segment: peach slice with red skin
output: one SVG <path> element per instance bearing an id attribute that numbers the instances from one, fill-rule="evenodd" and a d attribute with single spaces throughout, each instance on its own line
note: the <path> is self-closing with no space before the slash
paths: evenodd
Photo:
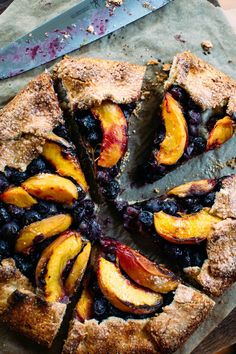
<path id="1" fill-rule="evenodd" d="M 52 237 L 63 232 L 68 229 L 72 222 L 72 217 L 68 214 L 57 214 L 59 215 L 52 216 L 33 223 L 27 226 L 22 229 L 16 242 L 15 248 L 16 252 L 25 254 L 29 254 L 33 248 L 34 244 L 41 242 L 48 238 Z"/>
<path id="2" fill-rule="evenodd" d="M 169 215 L 162 211 L 154 213 L 154 224 L 156 232 L 162 237 L 173 243 L 184 244 L 194 244 L 199 243 L 205 240 L 210 234 L 214 225 L 222 219 L 209 214 L 209 208 L 203 208 L 202 210 L 194 214 L 180 214 L 180 217 Z"/>
<path id="3" fill-rule="evenodd" d="M 38 263 L 36 270 L 36 284 L 42 291 L 46 300 L 50 302 L 54 302 L 62 300 L 64 298 L 65 294 L 63 283 L 63 272 L 67 266 L 68 262 L 72 261 L 76 255 L 80 252 L 82 245 L 82 240 L 80 234 L 72 231 L 69 231 L 62 234 L 45 249 L 42 254 L 41 258 Z"/>
<path id="4" fill-rule="evenodd" d="M 76 157 L 71 154 L 69 149 L 64 142 L 54 138 L 54 141 L 47 140 L 44 145 L 42 154 L 48 162 L 49 161 L 55 168 L 57 173 L 62 176 L 72 177 L 81 187 L 84 191 L 88 191 L 88 186 L 83 173 L 79 162 Z M 59 138 L 63 140 L 65 139 Z"/>
<path id="5" fill-rule="evenodd" d="M 116 241 L 109 239 L 103 239 L 101 243 L 107 247 L 112 247 L 115 251 L 116 256 L 118 260 L 120 266 L 130 278 L 138 284 L 144 287 L 152 290 L 156 292 L 167 293 L 176 289 L 179 283 L 179 281 L 175 275 L 172 272 L 165 268 L 156 264 L 145 257 L 138 252 L 127 246 Z"/>
<path id="6" fill-rule="evenodd" d="M 76 185 L 68 179 L 59 176 L 55 174 L 43 173 L 29 178 L 20 185 L 30 194 L 38 198 L 46 200 L 50 200 L 65 204 L 72 204 L 78 197 L 78 193 Z"/>
<path id="7" fill-rule="evenodd" d="M 165 127 L 165 139 L 161 142 L 159 150 L 155 153 L 155 157 L 158 164 L 172 165 L 176 163 L 180 159 L 183 154 L 188 141 L 188 131 L 186 121 L 183 114 L 182 109 L 179 103 L 172 97 L 170 93 L 166 93 L 162 105 L 162 115 Z"/>
<path id="8" fill-rule="evenodd" d="M 218 120 L 214 126 L 210 133 L 207 141 L 207 145 L 206 149 L 209 150 L 214 149 L 219 147 L 232 137 L 234 132 L 234 126 L 233 121 L 229 116 L 225 116 L 224 118 Z"/>
<path id="9" fill-rule="evenodd" d="M 216 180 L 212 179 L 201 179 L 203 180 L 192 181 L 178 186 L 172 189 L 167 192 L 167 195 L 173 195 L 182 198 L 190 196 L 199 196 L 210 192 L 215 188 L 216 184 Z"/>
<path id="10" fill-rule="evenodd" d="M 143 288 L 130 282 L 128 279 L 123 276 L 119 268 L 113 263 L 100 256 L 98 261 L 97 276 L 99 286 L 103 294 L 111 303 L 114 306 L 122 311 L 135 314 L 147 314 L 155 312 L 162 304 L 162 296 L 159 294 Z"/>
<path id="11" fill-rule="evenodd" d="M 91 251 L 91 243 L 87 242 L 80 254 L 77 257 L 74 263 L 66 280 L 65 285 L 65 289 L 66 293 L 70 296 L 71 295 L 75 292 L 79 285 L 82 279 L 86 269 L 89 259 Z"/>
<path id="12" fill-rule="evenodd" d="M 93 298 L 88 288 L 86 287 L 84 288 L 83 288 L 79 301 L 78 301 L 75 309 L 76 311 L 76 317 L 79 321 L 83 323 L 86 320 L 88 320 L 92 318 L 93 312 Z"/>
<path id="13" fill-rule="evenodd" d="M 123 157 L 127 149 L 127 144 L 128 140 L 127 133 L 127 122 L 123 113 L 121 109 L 117 104 L 107 101 L 105 101 L 100 105 L 92 108 L 91 110 L 95 118 L 99 120 L 101 124 L 101 128 L 103 133 L 103 137 L 102 142 L 100 155 L 97 161 L 98 166 L 110 168 L 117 164 L 119 160 Z"/>
<path id="14" fill-rule="evenodd" d="M 0 195 L 0 200 L 4 202 L 5 203 L 14 205 L 21 208 L 30 208 L 34 205 L 37 204 L 37 200 L 34 198 L 26 191 L 21 187 L 11 187 L 6 190 Z"/>

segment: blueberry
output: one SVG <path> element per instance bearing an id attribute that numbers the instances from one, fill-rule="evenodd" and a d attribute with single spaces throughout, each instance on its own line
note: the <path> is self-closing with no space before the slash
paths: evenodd
<path id="1" fill-rule="evenodd" d="M 98 298 L 100 299 L 95 299 L 93 306 L 94 311 L 94 315 L 98 317 L 99 318 L 105 316 L 105 315 L 107 311 L 107 301 L 103 298 Z"/>
<path id="2" fill-rule="evenodd" d="M 116 198 L 119 193 L 120 189 L 119 184 L 116 180 L 114 180 L 110 182 L 106 188 L 103 189 L 105 189 L 104 193 L 106 197 L 106 198 L 111 200 Z"/>
<path id="3" fill-rule="evenodd" d="M 153 223 L 153 214 L 147 211 L 141 211 L 139 215 L 139 221 L 141 221 L 145 226 L 150 227 Z"/>
<path id="4" fill-rule="evenodd" d="M 68 132 L 65 126 L 63 125 L 58 125 L 58 126 L 54 128 L 54 133 L 59 136 L 67 140 L 68 140 Z"/>
<path id="5" fill-rule="evenodd" d="M 9 184 L 6 177 L 1 173 L 0 174 L 0 193 L 2 193 L 9 185 Z"/>
<path id="6" fill-rule="evenodd" d="M 205 196 L 203 197 L 203 201 L 202 201 L 204 205 L 205 206 L 209 206 L 209 207 L 213 205 L 215 198 L 215 192 L 210 192 L 212 193 L 209 193 Z"/>
<path id="7" fill-rule="evenodd" d="M 200 211 L 203 207 L 202 204 L 197 203 L 197 204 L 194 205 L 191 209 L 191 213 L 196 213 Z"/>
<path id="8" fill-rule="evenodd" d="M 6 241 L 2 240 L 0 240 L 0 258 L 5 258 L 9 257 L 10 253 L 9 245 Z"/>
<path id="9" fill-rule="evenodd" d="M 27 168 L 27 172 L 31 175 L 33 175 L 44 172 L 46 169 L 46 164 L 42 158 L 40 157 L 36 159 L 35 159 L 31 162 Z"/>
<path id="10" fill-rule="evenodd" d="M 57 207 L 54 203 L 50 202 L 40 201 L 35 205 L 34 209 L 39 213 L 42 215 L 54 215 L 58 213 L 58 211 Z"/>
<path id="11" fill-rule="evenodd" d="M 97 123 L 95 119 L 92 115 L 86 115 L 81 121 L 81 123 L 88 132 L 96 129 L 97 125 Z"/>
<path id="12" fill-rule="evenodd" d="M 200 211 L 202 209 L 202 205 L 199 202 L 198 198 L 190 197 L 188 197 L 184 199 L 183 202 L 185 206 L 188 210 L 190 213 L 194 213 Z"/>
<path id="13" fill-rule="evenodd" d="M 87 139 L 92 146 L 94 146 L 98 144 L 100 140 L 100 137 L 98 133 L 94 131 L 94 132 L 89 133 L 87 137 Z"/>
<path id="14" fill-rule="evenodd" d="M 158 132 L 160 133 L 155 137 L 154 144 L 155 147 L 159 147 L 160 143 L 164 140 L 165 136 L 165 132 L 164 131 L 160 131 L 162 132 Z"/>
<path id="15" fill-rule="evenodd" d="M 117 317 L 122 318 L 124 314 L 125 313 L 121 311 L 115 307 L 110 303 L 108 301 L 107 308 L 108 308 L 107 311 L 109 315 L 109 316 L 113 316 Z"/>
<path id="16" fill-rule="evenodd" d="M 189 120 L 190 124 L 194 125 L 198 125 L 200 124 L 202 120 L 200 112 L 197 112 L 193 110 L 190 110 L 188 113 L 190 119 Z"/>
<path id="17" fill-rule="evenodd" d="M 109 175 L 113 178 L 114 178 L 118 175 L 119 171 L 119 167 L 116 165 L 114 166 L 113 167 L 109 169 Z"/>
<path id="18" fill-rule="evenodd" d="M 90 241 L 94 241 L 100 238 L 101 234 L 101 226 L 96 222 L 98 221 L 93 220 L 91 222 L 90 220 L 89 227 L 89 233 L 88 231 L 87 236 Z"/>
<path id="19" fill-rule="evenodd" d="M 158 199 L 151 199 L 148 201 L 147 202 L 145 206 L 145 210 L 152 212 L 157 212 L 161 210 L 162 210 L 162 202 Z"/>
<path id="20" fill-rule="evenodd" d="M 178 209 L 177 203 L 173 200 L 166 200 L 165 202 L 164 200 L 163 207 L 163 211 L 167 213 L 167 214 L 174 215 L 177 213 Z"/>
<path id="21" fill-rule="evenodd" d="M 113 253 L 107 253 L 106 255 L 106 259 L 111 262 L 114 263 L 116 262 L 116 255 Z"/>
<path id="22" fill-rule="evenodd" d="M 198 127 L 195 125 L 189 125 L 188 129 L 189 127 L 189 132 L 191 136 L 197 136 L 198 134 Z"/>
<path id="23" fill-rule="evenodd" d="M 92 216 L 94 212 L 94 203 L 90 200 L 85 200 L 83 204 L 84 211 L 86 216 Z"/>
<path id="24" fill-rule="evenodd" d="M 206 147 L 206 139 L 202 137 L 195 137 L 191 139 L 193 144 L 194 144 L 194 153 L 199 153 L 197 154 L 204 152 Z"/>
<path id="25" fill-rule="evenodd" d="M 13 168 L 7 167 L 5 169 L 5 173 L 6 177 L 10 180 L 11 183 L 16 184 L 20 184 L 25 180 L 26 180 L 28 176 L 26 172 L 21 172 Z"/>
<path id="26" fill-rule="evenodd" d="M 23 217 L 25 213 L 25 210 L 22 208 L 18 207 L 14 205 L 9 205 L 8 208 L 8 210 L 12 217 L 18 219 L 16 220 L 21 220 Z"/>
<path id="27" fill-rule="evenodd" d="M 79 224 L 83 219 L 85 215 L 85 211 L 84 208 L 80 207 L 79 207 L 74 210 L 72 216 L 73 214 L 73 219 L 76 224 Z"/>
<path id="28" fill-rule="evenodd" d="M 28 225 L 34 222 L 38 221 L 42 219 L 40 214 L 38 212 L 31 210 L 28 211 L 27 210 L 24 216 L 24 224 L 27 225 Z"/>
<path id="29" fill-rule="evenodd" d="M 2 226 L 0 233 L 3 238 L 11 240 L 13 238 L 15 238 L 20 230 L 20 227 L 18 223 L 14 221 L 11 221 Z"/>
<path id="30" fill-rule="evenodd" d="M 109 175 L 108 171 L 100 170 L 102 171 L 98 171 L 97 175 L 97 179 L 101 184 L 108 183 L 111 179 L 110 175 Z"/>
<path id="31" fill-rule="evenodd" d="M 131 217 L 134 218 L 132 217 L 137 217 L 139 214 L 139 210 L 132 206 L 128 206 L 126 210 L 126 214 Z"/>
<path id="32" fill-rule="evenodd" d="M 24 257 L 16 254 L 16 255 L 13 256 L 14 259 L 17 267 L 23 274 L 29 278 L 32 278 L 34 273 L 33 264 L 28 260 Z"/>
<path id="33" fill-rule="evenodd" d="M 170 92 L 173 98 L 178 101 L 184 101 L 186 98 L 186 94 L 185 92 L 181 87 L 177 86 L 173 86 L 170 90 Z"/>
<path id="34" fill-rule="evenodd" d="M 10 216 L 6 209 L 2 207 L 0 207 L 0 224 L 7 223 L 9 220 L 10 222 Z"/>

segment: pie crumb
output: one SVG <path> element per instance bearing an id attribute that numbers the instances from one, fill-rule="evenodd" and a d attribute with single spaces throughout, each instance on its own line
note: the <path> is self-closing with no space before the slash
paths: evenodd
<path id="1" fill-rule="evenodd" d="M 159 63 L 160 62 L 156 59 L 151 59 L 147 61 L 147 65 L 158 65 Z"/>
<path id="2" fill-rule="evenodd" d="M 123 4 L 123 0 L 106 0 L 106 7 L 115 6 L 121 6 Z"/>
<path id="3" fill-rule="evenodd" d="M 89 25 L 87 29 L 87 33 L 88 32 L 92 34 L 94 33 L 94 27 L 91 25 Z"/>
<path id="4" fill-rule="evenodd" d="M 169 63 L 165 63 L 164 65 L 163 63 L 162 70 L 164 71 L 168 71 L 166 72 L 170 71 L 171 68 L 171 64 Z"/>
<path id="5" fill-rule="evenodd" d="M 209 40 L 205 40 L 201 42 L 201 46 L 204 52 L 208 54 L 209 54 L 211 50 L 213 47 L 213 45 L 211 41 Z"/>

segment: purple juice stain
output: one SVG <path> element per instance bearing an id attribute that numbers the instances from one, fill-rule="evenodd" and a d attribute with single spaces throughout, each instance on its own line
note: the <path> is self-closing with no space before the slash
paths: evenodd
<path id="1" fill-rule="evenodd" d="M 30 56 L 32 60 L 34 60 L 40 48 L 40 46 L 38 45 L 34 45 L 36 46 L 29 48 L 31 47 L 26 48 L 25 53 L 26 51 L 26 54 Z M 19 57 L 18 59 L 20 59 Z"/>

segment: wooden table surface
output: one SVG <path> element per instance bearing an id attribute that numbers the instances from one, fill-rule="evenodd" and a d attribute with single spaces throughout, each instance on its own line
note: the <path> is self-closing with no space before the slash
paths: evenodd
<path id="1" fill-rule="evenodd" d="M 209 334 L 203 341 L 191 354 L 211 354 L 215 353 L 224 348 L 236 343 L 236 308 L 215 328 L 216 329 Z M 231 25 L 234 29 L 236 34 L 236 0 L 218 0 L 223 10 Z M 8 7 L 13 0 L 0 0 L 0 14 Z"/>

